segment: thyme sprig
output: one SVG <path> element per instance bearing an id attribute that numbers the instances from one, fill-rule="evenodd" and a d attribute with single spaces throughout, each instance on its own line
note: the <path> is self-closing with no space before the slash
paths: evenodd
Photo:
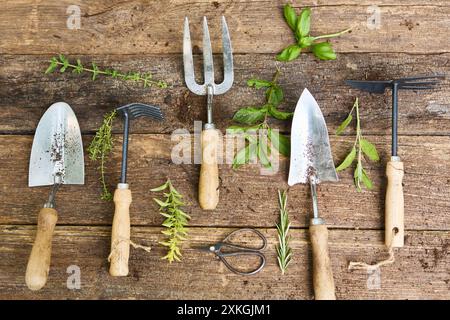
<path id="1" fill-rule="evenodd" d="M 227 128 L 227 134 L 243 134 L 246 141 L 246 146 L 237 152 L 232 164 L 234 170 L 256 158 L 260 161 L 261 165 L 266 168 L 272 168 L 271 158 L 270 160 L 272 146 L 281 154 L 288 157 L 290 153 L 290 143 L 288 138 L 277 131 L 272 129 L 268 122 L 269 118 L 274 118 L 280 120 L 286 120 L 292 117 L 293 113 L 280 111 L 278 107 L 283 100 L 284 96 L 282 89 L 277 82 L 280 72 L 278 69 L 271 81 L 256 79 L 251 79 L 246 82 L 248 86 L 258 89 L 265 88 L 266 103 L 258 107 L 244 107 L 236 112 L 233 117 L 234 121 L 248 126 L 234 125 Z"/>
<path id="2" fill-rule="evenodd" d="M 282 274 L 284 275 L 290 262 L 292 258 L 292 250 L 289 244 L 290 240 L 289 230 L 290 228 L 290 222 L 287 209 L 286 207 L 287 203 L 287 196 L 286 191 L 280 192 L 282 191 L 278 190 L 278 197 L 280 209 L 280 220 L 276 227 L 277 227 L 279 243 L 276 248 L 278 256 L 278 264 L 280 268 Z"/>
<path id="3" fill-rule="evenodd" d="M 104 115 L 103 123 L 102 124 L 96 133 L 88 148 L 89 157 L 91 161 L 99 162 L 98 170 L 100 174 L 100 181 L 102 186 L 101 199 L 106 201 L 110 201 L 113 197 L 111 192 L 110 192 L 105 180 L 106 163 L 114 145 L 114 141 L 112 135 L 112 129 L 113 121 L 117 115 L 116 110 L 115 110 Z"/>
<path id="4" fill-rule="evenodd" d="M 361 123 L 359 109 L 359 103 L 358 98 L 356 98 L 353 106 L 347 117 L 338 128 L 336 131 L 336 135 L 341 135 L 349 125 L 353 119 L 352 113 L 356 112 L 356 137 L 352 148 L 350 152 L 343 161 L 336 169 L 338 171 L 342 171 L 349 167 L 356 159 L 356 167 L 354 173 L 354 180 L 356 188 L 360 192 L 362 189 L 361 185 L 363 184 L 367 189 L 373 189 L 373 183 L 369 177 L 367 172 L 363 167 L 362 160 L 364 155 L 368 157 L 372 161 L 379 162 L 379 156 L 377 151 L 375 145 L 362 136 Z"/>
<path id="5" fill-rule="evenodd" d="M 80 59 L 76 59 L 76 63 L 71 63 L 64 55 L 60 54 L 60 55 L 50 58 L 50 64 L 44 73 L 48 74 L 56 71 L 59 67 L 59 71 L 62 73 L 72 68 L 72 72 L 76 74 L 80 74 L 84 72 L 92 73 L 92 80 L 96 80 L 99 75 L 110 76 L 110 77 L 130 81 L 139 82 L 143 83 L 144 88 L 152 86 L 157 86 L 161 88 L 167 88 L 167 82 L 160 80 L 153 80 L 153 77 L 151 73 L 147 73 L 133 72 L 123 73 L 117 70 L 113 69 L 109 69 L 101 70 L 93 61 L 90 65 L 90 67 L 85 67 L 82 63 Z"/>
<path id="6" fill-rule="evenodd" d="M 165 199 L 164 201 L 154 198 L 154 201 L 160 206 L 159 213 L 166 218 L 162 224 L 166 229 L 161 232 L 167 236 L 167 240 L 159 243 L 168 248 L 168 253 L 161 259 L 167 259 L 171 263 L 174 261 L 181 261 L 181 256 L 182 256 L 180 247 L 182 242 L 186 240 L 187 231 L 186 226 L 190 218 L 191 217 L 180 208 L 185 205 L 182 200 L 182 196 L 173 186 L 169 178 L 164 184 L 151 190 L 153 192 L 158 192 L 167 190 L 169 191 L 163 193 Z"/>

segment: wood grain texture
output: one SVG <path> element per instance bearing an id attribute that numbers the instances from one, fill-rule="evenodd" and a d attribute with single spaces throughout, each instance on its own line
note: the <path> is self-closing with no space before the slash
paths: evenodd
<path id="1" fill-rule="evenodd" d="M 192 132 L 195 120 L 206 121 L 206 98 L 189 92 L 184 83 L 181 55 L 163 56 L 81 56 L 83 63 L 94 61 L 100 66 L 117 68 L 126 71 L 152 71 L 156 79 L 165 79 L 172 86 L 167 90 L 144 88 L 138 84 L 101 77 L 93 82 L 89 74 L 75 75 L 70 72 L 44 75 L 49 56 L 0 55 L 0 132 L 17 133 L 28 133 L 33 131 L 45 110 L 56 101 L 67 101 L 76 113 L 83 132 L 92 132 L 98 128 L 104 113 L 131 101 L 148 103 L 160 106 L 165 115 L 166 121 L 159 123 L 140 118 L 132 123 L 132 132 L 147 133 L 170 133 L 176 129 L 184 128 Z M 285 101 L 280 108 L 287 110 L 293 110 L 304 88 L 308 88 L 317 100 L 330 128 L 335 128 L 344 120 L 356 97 L 360 98 L 362 122 L 366 134 L 390 134 L 391 100 L 389 92 L 383 95 L 365 93 L 345 85 L 345 79 L 367 79 L 372 80 L 391 79 L 419 74 L 438 73 L 450 74 L 450 54 L 426 55 L 347 54 L 339 56 L 337 61 L 318 61 L 308 54 L 289 64 L 278 64 L 272 55 L 235 55 L 235 83 L 230 91 L 214 98 L 214 122 L 221 131 L 232 124 L 232 116 L 239 108 L 264 104 L 264 92 L 247 87 L 246 81 L 253 77 L 271 79 L 278 65 L 281 70 L 280 83 L 285 92 Z M 416 92 L 399 90 L 399 133 L 408 135 L 429 134 L 450 135 L 450 80 L 446 79 L 437 90 Z M 273 123 L 284 131 L 290 131 L 290 122 L 281 125 Z M 116 121 L 115 130 L 120 130 L 121 121 Z M 196 59 L 199 72 L 202 59 Z M 220 71 L 216 67 L 218 80 Z"/>
<path id="2" fill-rule="evenodd" d="M 221 185 L 220 189 L 221 199 L 216 210 L 210 213 L 200 210 L 197 200 L 199 165 L 187 164 L 174 165 L 171 160 L 171 141 L 168 135 L 130 135 L 128 181 L 133 192 L 133 203 L 131 207 L 131 225 L 159 226 L 162 220 L 152 199 L 154 195 L 148 190 L 162 184 L 169 177 L 187 202 L 186 212 L 192 216 L 191 224 L 198 226 L 245 226 L 272 227 L 278 218 L 277 189 L 287 189 L 287 160 L 280 160 L 280 171 L 274 175 L 261 175 L 258 165 L 245 166 L 238 170 L 232 170 L 229 165 L 220 165 Z M 405 197 L 405 228 L 423 230 L 450 230 L 450 179 L 443 173 L 450 172 L 450 137 L 401 137 L 399 141 L 399 153 L 405 165 L 404 189 Z M 365 166 L 375 185 L 374 190 L 358 193 L 353 184 L 353 172 L 347 171 L 340 174 L 340 182 L 318 185 L 319 207 L 328 225 L 333 227 L 382 229 L 384 225 L 385 163 L 390 158 L 388 141 L 391 137 L 367 136 L 379 148 L 382 160 L 377 164 L 369 164 Z M 33 213 L 48 197 L 48 188 L 27 188 L 28 159 L 32 140 L 31 136 L 0 136 L 0 169 L 2 197 L 0 204 L 0 224 L 35 224 L 36 217 Z M 62 186 L 56 198 L 60 224 L 111 225 L 114 210 L 113 204 L 99 200 L 100 186 L 96 169 L 97 165 L 86 158 L 86 186 Z M 290 188 L 288 207 L 290 211 L 293 226 L 309 226 L 311 201 L 307 185 L 297 185 Z M 331 142 L 335 162 L 341 161 L 352 145 L 353 137 L 332 137 Z M 107 180 L 113 190 L 120 176 L 120 147 L 117 147 L 107 169 Z M 120 145 L 121 141 L 118 136 L 115 144 Z M 84 137 L 85 145 L 91 137 Z"/>
<path id="3" fill-rule="evenodd" d="M 182 46 L 182 24 L 185 16 L 189 16 L 194 43 L 197 47 L 201 47 L 201 18 L 206 15 L 209 19 L 210 29 L 214 52 L 220 50 L 220 15 L 225 15 L 230 29 L 234 52 L 239 53 L 271 53 L 279 51 L 293 41 L 293 37 L 282 17 L 282 5 L 287 2 L 283 0 L 271 1 L 198 1 L 192 3 L 181 0 L 165 1 L 125 1 L 121 0 L 107 1 L 82 0 L 75 2 L 81 9 L 81 27 L 78 31 L 67 28 L 68 13 L 67 8 L 74 3 L 70 0 L 53 0 L 41 1 L 9 0 L 2 3 L 0 14 L 0 27 L 2 34 L 0 45 L 0 53 L 47 54 L 57 51 L 91 54 L 157 54 L 180 53 Z M 449 52 L 449 47 L 441 45 L 448 42 L 450 6 L 447 1 L 408 1 L 393 5 L 390 1 L 376 2 L 381 14 L 380 29 L 370 28 L 367 22 L 373 14 L 370 8 L 375 3 L 368 1 L 319 1 L 309 0 L 307 1 L 294 1 L 294 7 L 309 6 L 314 8 L 312 18 L 312 34 L 316 35 L 335 32 L 352 27 L 354 32 L 333 41 L 338 52 L 387 52 L 438 53 Z M 429 36 L 434 35 L 431 42 Z"/>
<path id="4" fill-rule="evenodd" d="M 111 277 L 108 273 L 108 263 L 106 259 L 109 252 L 110 227 L 56 227 L 52 263 L 47 285 L 37 293 L 29 291 L 24 284 L 25 266 L 36 228 L 29 226 L 0 226 L 0 271 L 0 298 L 51 299 L 63 298 L 78 299 L 180 299 L 312 299 L 311 256 L 307 230 L 292 230 L 293 260 L 286 274 L 282 277 L 277 265 L 274 247 L 277 241 L 275 229 L 260 229 L 267 238 L 270 246 L 266 250 L 267 265 L 259 275 L 248 277 L 231 274 L 214 256 L 188 248 L 217 241 L 233 230 L 218 228 L 191 228 L 189 239 L 183 250 L 183 262 L 170 264 L 160 259 L 165 250 L 156 243 L 164 238 L 159 228 L 132 228 L 133 241 L 153 246 L 150 253 L 132 250 L 130 260 L 130 275 L 126 277 Z M 337 299 L 450 299 L 450 294 L 448 266 L 450 262 L 449 248 L 450 244 L 450 232 L 416 231 L 409 233 L 403 249 L 396 252 L 396 264 L 382 268 L 379 286 L 369 281 L 373 286 L 368 288 L 369 275 L 363 271 L 346 271 L 349 260 L 360 259 L 370 262 L 385 256 L 383 232 L 363 230 L 330 230 L 329 240 L 331 261 L 334 268 Z M 68 276 L 67 268 L 72 265 L 79 265 L 81 273 L 81 290 L 68 290 L 66 284 Z"/>

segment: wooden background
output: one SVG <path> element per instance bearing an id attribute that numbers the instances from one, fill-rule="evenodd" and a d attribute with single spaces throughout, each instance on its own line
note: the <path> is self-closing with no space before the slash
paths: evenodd
<path id="1" fill-rule="evenodd" d="M 215 99 L 215 122 L 222 131 L 230 124 L 233 113 L 241 107 L 262 103 L 262 93 L 246 87 L 246 80 L 251 77 L 271 78 L 277 65 L 283 73 L 279 80 L 287 95 L 283 109 L 292 110 L 303 88 L 308 87 L 320 104 L 330 130 L 333 155 L 337 163 L 344 157 L 355 136 L 336 137 L 332 133 L 346 116 L 356 96 L 360 97 L 363 129 L 369 139 L 375 142 L 381 154 L 381 163 L 368 165 L 369 174 L 374 178 L 375 189 L 358 193 L 354 188 L 350 170 L 340 174 L 341 182 L 320 186 L 320 210 L 330 226 L 330 248 L 338 299 L 450 299 L 450 293 L 450 101 L 449 80 L 445 81 L 439 91 L 399 93 L 399 153 L 405 164 L 405 247 L 396 251 L 396 263 L 382 268 L 380 289 L 368 289 L 366 271 L 347 271 L 348 262 L 354 259 L 373 262 L 386 257 L 383 242 L 385 181 L 384 164 L 389 159 L 391 95 L 371 95 L 351 89 L 344 84 L 344 79 L 387 79 L 426 73 L 450 73 L 450 0 L 371 1 L 367 0 L 294 1 L 294 7 L 309 6 L 313 8 L 312 34 L 330 33 L 352 26 L 354 31 L 332 41 L 338 53 L 337 61 L 318 61 L 310 53 L 289 64 L 276 63 L 273 56 L 292 41 L 292 35 L 282 17 L 282 1 L 181 1 L 5 0 L 0 8 L 0 299 L 140 299 L 144 298 L 255 299 L 312 299 L 311 262 L 307 231 L 310 203 L 308 187 L 299 185 L 289 189 L 289 207 L 293 228 L 292 233 L 293 261 L 286 275 L 281 276 L 276 263 L 277 189 L 287 189 L 286 159 L 282 159 L 280 172 L 272 176 L 260 176 L 258 165 L 248 166 L 236 171 L 225 165 L 220 166 L 221 200 L 215 212 L 202 212 L 197 203 L 198 165 L 173 165 L 170 159 L 172 131 L 181 127 L 193 131 L 193 120 L 206 120 L 205 100 L 190 93 L 184 85 L 182 70 L 182 25 L 184 16 L 190 16 L 192 37 L 198 54 L 201 46 L 201 16 L 209 17 L 214 52 L 220 53 L 220 14 L 227 17 L 235 55 L 235 84 L 228 93 Z M 145 102 L 160 105 L 167 119 L 162 125 L 143 119 L 133 123 L 130 147 L 129 178 L 134 198 L 131 217 L 133 241 L 153 246 L 151 253 L 131 249 L 130 276 L 124 278 L 109 277 L 107 257 L 109 252 L 113 205 L 99 200 L 99 184 L 94 164 L 86 158 L 86 185 L 82 187 L 63 186 L 57 196 L 59 219 L 54 236 L 52 263 L 47 285 L 39 292 L 28 291 L 24 281 L 25 268 L 35 234 L 37 213 L 49 194 L 47 188 L 27 188 L 28 161 L 34 130 L 44 111 L 55 101 L 69 102 L 78 116 L 85 144 L 89 143 L 105 112 L 129 102 Z M 217 241 L 236 227 L 258 227 L 268 238 L 267 267 L 257 276 L 245 277 L 232 274 L 210 255 L 197 252 L 189 247 Z M 183 262 L 170 264 L 160 260 L 165 250 L 159 245 L 162 217 L 158 214 L 149 189 L 161 184 L 168 176 L 187 200 L 186 211 L 192 216 L 189 239 L 184 248 Z M 89 75 L 58 74 L 44 75 L 48 59 L 57 53 L 125 71 L 150 71 L 171 84 L 168 90 L 150 89 L 107 78 L 91 81 Z M 108 167 L 108 182 L 112 187 L 118 182 L 121 138 L 117 135 L 115 153 Z M 73 4 L 81 6 L 81 30 L 68 30 L 66 8 Z M 67 269 L 71 264 L 81 267 L 81 290 L 67 290 Z M 371 30 L 367 26 L 371 5 L 378 5 L 381 11 L 381 29 Z M 287 133 L 290 124 L 272 123 Z M 122 126 L 118 120 L 113 129 L 119 135 Z"/>

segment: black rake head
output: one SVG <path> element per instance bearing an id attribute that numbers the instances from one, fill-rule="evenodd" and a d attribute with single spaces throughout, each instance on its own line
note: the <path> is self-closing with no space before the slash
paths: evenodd
<path id="1" fill-rule="evenodd" d="M 160 108 L 155 106 L 139 103 L 133 103 L 117 108 L 116 110 L 125 117 L 127 117 L 131 120 L 141 117 L 147 117 L 155 119 L 160 121 L 164 120 L 163 114 Z"/>

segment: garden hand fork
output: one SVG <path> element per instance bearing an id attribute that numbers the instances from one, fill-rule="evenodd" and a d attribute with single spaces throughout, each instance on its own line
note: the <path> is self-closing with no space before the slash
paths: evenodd
<path id="1" fill-rule="evenodd" d="M 198 84 L 195 79 L 194 70 L 192 49 L 188 19 L 186 16 L 184 26 L 183 51 L 183 55 L 185 79 L 186 84 L 190 91 L 198 95 L 207 95 L 207 122 L 204 126 L 201 137 L 202 155 L 202 161 L 199 182 L 199 203 L 203 210 L 214 210 L 218 204 L 219 198 L 219 179 L 217 159 L 217 148 L 220 136 L 213 123 L 213 96 L 225 93 L 230 89 L 234 81 L 232 47 L 230 37 L 225 17 L 222 17 L 222 39 L 224 78 L 223 82 L 219 84 L 214 83 L 214 74 L 213 59 L 209 32 L 206 16 L 203 20 L 203 53 L 204 75 L 204 84 Z"/>

